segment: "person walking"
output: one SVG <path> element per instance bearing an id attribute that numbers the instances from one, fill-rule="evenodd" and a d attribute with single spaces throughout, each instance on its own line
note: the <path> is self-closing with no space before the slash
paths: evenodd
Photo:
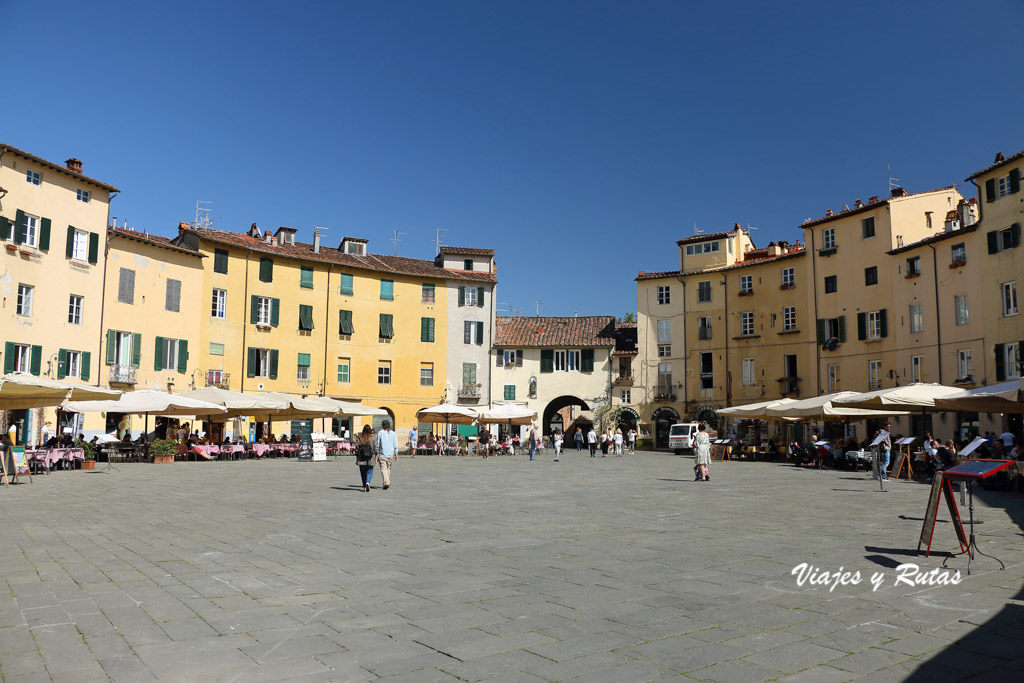
<path id="1" fill-rule="evenodd" d="M 880 479 L 885 480 L 889 479 L 887 470 L 891 455 L 891 424 L 888 422 L 878 436 L 884 436 L 879 444 L 881 448 L 881 454 L 878 474 Z"/>
<path id="2" fill-rule="evenodd" d="M 529 460 L 533 462 L 537 449 L 537 436 L 536 427 L 532 422 L 529 434 Z"/>
<path id="3" fill-rule="evenodd" d="M 702 422 L 698 426 L 698 432 L 695 441 L 696 462 L 699 469 L 698 469 L 697 481 L 709 481 L 708 467 L 710 464 L 710 439 L 706 431 L 706 424 Z"/>
<path id="4" fill-rule="evenodd" d="M 418 439 L 418 433 L 416 428 L 412 427 L 409 431 L 408 436 L 408 446 L 411 458 L 415 458 L 416 451 Z"/>
<path id="5" fill-rule="evenodd" d="M 478 436 L 478 441 L 479 449 L 483 459 L 486 459 L 488 455 L 490 436 L 490 434 L 486 427 L 480 429 Z"/>
<path id="6" fill-rule="evenodd" d="M 596 457 L 596 449 L 597 435 L 592 425 L 587 435 L 587 439 L 591 458 Z"/>
<path id="7" fill-rule="evenodd" d="M 629 451 L 631 455 L 635 454 L 635 446 L 637 434 L 634 428 L 630 428 L 628 432 L 628 439 Z"/>
<path id="8" fill-rule="evenodd" d="M 621 428 L 617 428 L 615 434 L 613 438 L 614 444 L 614 448 L 616 457 L 622 457 L 623 453 L 623 447 L 624 441 L 622 432 Z"/>
<path id="9" fill-rule="evenodd" d="M 382 421 L 382 431 L 377 434 L 377 452 L 378 456 L 377 460 L 380 465 L 383 482 L 383 490 L 388 490 L 390 487 L 390 480 L 391 470 L 393 465 L 397 459 L 398 445 L 398 441 L 397 434 L 391 430 L 391 423 L 387 420 Z"/>
<path id="10" fill-rule="evenodd" d="M 373 436 L 373 428 L 368 424 L 363 427 L 360 434 L 358 443 L 356 447 L 356 463 L 359 468 L 361 483 L 364 492 L 369 492 L 373 473 L 374 465 L 377 458 Z"/>
<path id="11" fill-rule="evenodd" d="M 555 456 L 554 461 L 559 463 L 563 442 L 563 433 L 561 429 L 556 429 L 553 435 L 553 439 L 555 448 Z"/>
<path id="12" fill-rule="evenodd" d="M 608 456 L 609 448 L 611 443 L 610 438 L 606 430 L 603 429 L 600 438 L 600 442 L 602 453 L 602 457 L 606 458 Z"/>
<path id="13" fill-rule="evenodd" d="M 574 435 L 574 441 L 576 446 L 577 452 L 582 452 L 583 442 L 584 437 L 581 429 L 576 428 Z"/>

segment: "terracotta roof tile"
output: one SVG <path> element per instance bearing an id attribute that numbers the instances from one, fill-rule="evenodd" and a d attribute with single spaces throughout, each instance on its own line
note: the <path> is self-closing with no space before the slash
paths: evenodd
<path id="1" fill-rule="evenodd" d="M 0 143 L 0 147 L 8 151 L 13 152 L 25 158 L 36 162 L 75 178 L 99 187 L 110 192 L 120 192 L 116 187 L 76 172 L 72 171 L 66 167 L 55 163 L 21 150 L 5 143 Z"/>
<path id="2" fill-rule="evenodd" d="M 676 270 L 677 271 L 647 272 L 643 272 L 639 273 L 635 280 L 638 281 L 642 280 L 659 279 L 674 278 L 680 275 L 680 271 Z"/>
<path id="3" fill-rule="evenodd" d="M 490 256 L 494 256 L 494 250 L 492 249 L 462 247 L 444 246 L 440 246 L 440 253 L 444 254 L 465 255 Z"/>
<path id="4" fill-rule="evenodd" d="M 957 186 L 953 185 L 945 187 L 916 193 L 908 193 L 898 197 L 886 197 L 874 202 L 870 202 L 861 206 L 837 212 L 817 219 L 809 220 L 801 224 L 800 228 L 805 228 L 810 227 L 853 215 L 876 209 L 885 206 L 893 199 L 898 199 L 907 197 L 918 196 L 931 193 L 955 190 Z"/>
<path id="5" fill-rule="evenodd" d="M 702 242 L 710 240 L 727 238 L 734 235 L 735 230 L 706 234 L 700 234 L 678 240 L 677 239 L 676 245 L 681 245 L 698 242 Z"/>
<path id="6" fill-rule="evenodd" d="M 960 237 L 963 235 L 971 233 L 978 229 L 979 223 L 974 225 L 963 227 L 957 230 L 951 231 L 944 231 L 902 246 L 887 252 L 888 255 L 895 255 L 909 251 L 917 248 L 946 240 Z"/>
<path id="7" fill-rule="evenodd" d="M 1024 150 L 1011 156 L 995 162 L 991 165 L 976 172 L 964 180 L 966 181 L 970 181 L 997 168 L 1007 165 L 1024 158 Z"/>
<path id="8" fill-rule="evenodd" d="M 497 282 L 496 274 L 479 271 L 467 271 L 441 268 L 432 261 L 398 256 L 369 254 L 361 256 L 343 253 L 339 250 L 321 245 L 319 253 L 313 253 L 313 244 L 297 242 L 293 245 L 285 245 L 254 238 L 246 234 L 183 226 L 181 230 L 191 232 L 208 241 L 248 249 L 257 252 L 309 261 L 333 263 L 352 268 L 386 273 L 480 282 Z"/>
<path id="9" fill-rule="evenodd" d="M 582 317 L 499 317 L 495 319 L 495 346 L 536 347 L 615 347 L 615 316 L 584 316 Z"/>
<path id="10" fill-rule="evenodd" d="M 173 243 L 171 239 L 157 235 L 124 228 L 108 227 L 108 236 L 112 235 L 152 245 L 192 256 L 204 259 L 205 255 L 183 246 Z"/>

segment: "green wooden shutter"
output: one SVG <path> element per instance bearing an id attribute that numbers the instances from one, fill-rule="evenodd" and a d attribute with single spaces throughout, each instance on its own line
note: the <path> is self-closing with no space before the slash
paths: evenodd
<path id="1" fill-rule="evenodd" d="M 38 244 L 38 248 L 42 251 L 48 251 L 49 249 L 51 226 L 51 219 L 47 218 L 40 218 L 40 230 Z"/>
<path id="2" fill-rule="evenodd" d="M 25 238 L 26 215 L 24 211 L 20 209 L 16 211 L 16 219 L 14 229 L 14 239 L 15 243 L 20 244 L 24 242 Z"/>
<path id="3" fill-rule="evenodd" d="M 353 276 L 350 274 L 341 273 L 340 291 L 341 294 L 349 295 L 353 294 Z"/>
<path id="4" fill-rule="evenodd" d="M 484 322 L 476 322 L 475 325 L 476 325 L 477 339 L 476 343 L 479 345 L 483 345 L 484 329 Z"/>
<path id="5" fill-rule="evenodd" d="M 515 355 L 516 359 L 515 361 L 516 367 L 523 367 L 523 350 L 516 350 Z"/>
<path id="6" fill-rule="evenodd" d="M 1020 169 L 1015 168 L 1010 170 L 1009 175 L 1010 193 L 1015 193 L 1019 192 L 1020 188 Z"/>
<path id="7" fill-rule="evenodd" d="M 247 367 L 246 369 L 247 377 L 255 377 L 255 370 L 257 363 L 257 350 L 250 346 L 247 350 Z"/>
<path id="8" fill-rule="evenodd" d="M 504 400 L 515 400 L 515 385 L 504 385 Z"/>
<path id="9" fill-rule="evenodd" d="M 879 312 L 880 333 L 880 337 L 885 338 L 887 335 L 887 313 L 886 309 L 881 309 Z"/>
<path id="10" fill-rule="evenodd" d="M 141 333 L 132 333 L 132 366 L 138 368 L 141 363 Z"/>
<path id="11" fill-rule="evenodd" d="M 496 349 L 496 356 L 495 354 L 496 362 L 496 367 L 503 367 L 504 361 L 504 349 Z"/>
<path id="12" fill-rule="evenodd" d="M 827 341 L 826 334 L 827 336 L 827 323 L 825 319 L 817 319 L 816 323 L 817 331 L 817 341 L 818 345 L 823 346 Z"/>
<path id="13" fill-rule="evenodd" d="M 314 330 L 312 306 L 306 305 L 299 305 L 299 329 L 302 331 L 309 331 Z"/>
<path id="14" fill-rule="evenodd" d="M 58 379 L 62 379 L 66 377 L 67 367 L 68 351 L 65 349 L 59 349 L 58 357 L 57 376 Z"/>
<path id="15" fill-rule="evenodd" d="M 259 305 L 258 300 L 260 298 L 256 295 L 251 295 L 251 309 L 250 322 L 253 324 L 257 324 L 259 321 Z"/>
<path id="16" fill-rule="evenodd" d="M 310 266 L 300 266 L 300 288 L 313 289 L 313 268 Z"/>
<path id="17" fill-rule="evenodd" d="M 429 337 L 429 318 L 421 317 L 421 342 L 427 342 L 431 341 Z"/>
<path id="18" fill-rule="evenodd" d="M 996 381 L 1004 381 L 1006 378 L 1005 365 L 1004 350 L 1005 344 L 995 344 L 995 365 Z"/>
<path id="19" fill-rule="evenodd" d="M 995 201 L 996 196 L 995 183 L 995 179 L 990 179 L 985 182 L 986 202 L 991 202 Z"/>
<path id="20" fill-rule="evenodd" d="M 159 371 L 164 369 L 164 337 L 156 337 L 156 342 L 154 364 L 154 370 Z M 169 359 L 172 364 L 174 359 Z"/>
<path id="21" fill-rule="evenodd" d="M 553 367 L 554 351 L 550 349 L 541 349 L 541 366 L 540 371 L 543 373 L 553 373 Z"/>
<path id="22" fill-rule="evenodd" d="M 183 339 L 178 341 L 178 348 L 177 371 L 184 374 L 187 370 L 188 354 L 188 341 Z"/>
<path id="23" fill-rule="evenodd" d="M 465 286 L 459 286 L 458 291 L 458 306 L 461 307 L 465 305 Z"/>
<path id="24" fill-rule="evenodd" d="M 42 347 L 39 345 L 33 345 L 31 348 L 30 371 L 32 375 L 39 376 L 41 371 Z"/>
<path id="25" fill-rule="evenodd" d="M 278 326 L 279 322 L 280 300 L 277 298 L 271 298 L 271 317 L 270 324 L 273 326 Z"/>
<path id="26" fill-rule="evenodd" d="M 471 344 L 472 333 L 471 329 L 472 322 L 468 321 L 464 321 L 464 344 Z"/>
<path id="27" fill-rule="evenodd" d="M 867 324 L 866 317 L 866 313 L 862 312 L 857 314 L 858 340 L 866 340 L 867 336 L 866 326 Z"/>
<path id="28" fill-rule="evenodd" d="M 81 379 L 84 381 L 89 381 L 91 374 L 91 352 L 81 352 Z"/>
<path id="29" fill-rule="evenodd" d="M 73 226 L 69 225 L 67 230 L 66 253 L 66 258 L 72 258 L 74 253 L 74 239 L 76 230 Z"/>
<path id="30" fill-rule="evenodd" d="M 4 356 L 4 373 L 10 373 L 14 371 L 15 363 L 15 344 L 12 342 L 6 342 Z"/>
<path id="31" fill-rule="evenodd" d="M 264 257 L 260 258 L 259 277 L 259 281 L 271 283 L 273 279 L 273 259 Z"/>
<path id="32" fill-rule="evenodd" d="M 583 349 L 581 352 L 581 372 L 594 372 L 594 367 L 595 353 L 593 349 Z"/>
<path id="33" fill-rule="evenodd" d="M 1010 227 L 1011 241 L 1011 248 L 1015 248 L 1019 246 L 1021 241 L 1021 227 L 1019 223 L 1015 223 Z"/>
<path id="34" fill-rule="evenodd" d="M 999 231 L 991 231 L 987 233 L 988 254 L 996 254 L 999 250 L 999 244 L 998 235 Z"/>
<path id="35" fill-rule="evenodd" d="M 11 233 L 11 221 L 4 217 L 0 216 L 0 239 L 6 240 L 10 239 Z"/>
<path id="36" fill-rule="evenodd" d="M 838 320 L 839 334 L 839 341 L 842 343 L 846 341 L 845 320 L 845 316 L 839 316 Z"/>
<path id="37" fill-rule="evenodd" d="M 88 261 L 90 264 L 94 264 L 98 263 L 99 234 L 95 233 L 89 233 Z"/>
<path id="38" fill-rule="evenodd" d="M 484 287 L 477 287 L 477 307 L 484 307 Z"/>
<path id="39" fill-rule="evenodd" d="M 105 364 L 109 365 L 113 365 L 115 361 L 116 332 L 108 328 L 106 342 L 106 355 Z"/>
<path id="40" fill-rule="evenodd" d="M 352 311 L 343 310 L 339 310 L 339 334 L 348 335 L 353 335 L 353 328 Z"/>
<path id="41" fill-rule="evenodd" d="M 214 272 L 224 274 L 228 273 L 228 254 L 227 250 L 221 249 L 215 249 L 214 262 Z"/>
<path id="42" fill-rule="evenodd" d="M 278 370 L 279 352 L 275 349 L 270 349 L 270 356 L 269 379 L 276 379 L 278 375 Z"/>
<path id="43" fill-rule="evenodd" d="M 393 318 L 392 314 L 380 314 L 379 329 L 379 336 L 383 338 L 391 338 L 394 336 L 393 323 Z"/>

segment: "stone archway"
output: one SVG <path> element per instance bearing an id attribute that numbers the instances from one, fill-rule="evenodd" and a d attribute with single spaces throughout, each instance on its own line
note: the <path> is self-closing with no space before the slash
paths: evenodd
<path id="1" fill-rule="evenodd" d="M 556 398 L 549 402 L 545 408 L 542 415 L 541 430 L 544 435 L 550 435 L 555 427 L 565 430 L 581 412 L 590 410 L 589 404 L 576 396 L 565 395 Z"/>
<path id="2" fill-rule="evenodd" d="M 653 411 L 651 415 L 651 422 L 654 430 L 655 448 L 668 448 L 668 436 L 671 425 L 680 422 L 680 416 L 677 410 L 670 406 L 661 406 Z"/>

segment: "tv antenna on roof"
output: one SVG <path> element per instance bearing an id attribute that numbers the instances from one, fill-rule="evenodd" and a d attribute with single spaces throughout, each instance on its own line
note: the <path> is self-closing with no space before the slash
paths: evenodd
<path id="1" fill-rule="evenodd" d="M 439 252 L 442 245 L 442 237 L 441 233 L 449 231 L 446 229 L 436 228 L 436 234 L 435 239 L 433 242 L 435 245 L 435 252 Z"/>
<path id="2" fill-rule="evenodd" d="M 212 201 L 207 201 L 197 200 L 196 204 L 195 219 L 192 227 L 206 229 L 212 229 L 213 225 L 212 217 L 210 215 L 211 207 L 200 205 L 207 204 L 207 205 L 212 204 Z"/>
<path id="3" fill-rule="evenodd" d="M 758 227 L 756 226 L 752 226 L 748 223 L 746 228 L 748 231 L 758 229 Z"/>
<path id="4" fill-rule="evenodd" d="M 404 232 L 400 232 L 395 229 L 393 230 L 394 236 L 389 240 L 394 243 L 395 247 L 394 248 L 394 255 L 397 256 L 398 243 L 405 240 L 400 239 L 399 236 L 408 233 Z"/>
<path id="5" fill-rule="evenodd" d="M 888 173 L 889 188 L 890 192 L 896 187 L 899 187 L 898 183 L 899 183 L 901 179 L 893 177 L 891 170 L 891 165 L 887 165 Z"/>
<path id="6" fill-rule="evenodd" d="M 694 222 L 693 231 L 694 229 L 694 235 L 703 234 L 704 230 L 698 228 L 696 222 Z"/>
<path id="7" fill-rule="evenodd" d="M 544 303 L 540 300 L 536 300 L 534 305 L 536 309 L 536 316 L 539 317 L 540 315 L 540 309 L 544 307 Z"/>

